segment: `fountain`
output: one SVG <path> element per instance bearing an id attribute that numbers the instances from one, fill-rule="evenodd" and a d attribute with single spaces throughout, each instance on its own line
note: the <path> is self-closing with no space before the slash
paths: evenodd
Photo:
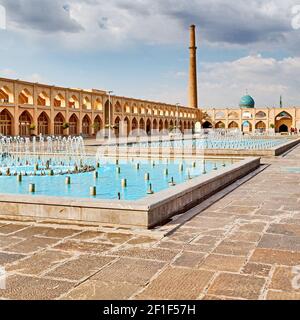
<path id="1" fill-rule="evenodd" d="M 94 167 L 86 163 L 86 156 L 83 138 L 81 137 L 58 137 L 50 136 L 45 138 L 41 136 L 32 138 L 16 137 L 4 137 L 6 136 L 0 138 L 0 174 L 5 175 L 46 175 L 56 175 L 94 171 Z"/>

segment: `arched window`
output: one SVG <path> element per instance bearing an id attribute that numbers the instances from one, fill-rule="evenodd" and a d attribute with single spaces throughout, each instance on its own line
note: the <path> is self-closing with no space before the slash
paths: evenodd
<path id="1" fill-rule="evenodd" d="M 0 88 L 0 102 L 5 103 L 13 103 L 14 101 L 14 97 L 11 90 L 6 86 L 2 86 L 4 87 Z"/>
<path id="2" fill-rule="evenodd" d="M 62 114 L 60 113 L 59 113 L 55 116 L 54 121 L 54 134 L 57 135 L 63 135 L 63 125 L 65 120 Z"/>
<path id="3" fill-rule="evenodd" d="M 91 102 L 90 98 L 86 96 L 85 98 L 84 96 L 83 103 L 83 109 L 85 109 L 90 110 L 91 108 Z"/>
<path id="4" fill-rule="evenodd" d="M 42 112 L 38 118 L 38 134 L 47 135 L 49 134 L 49 119 L 46 113 L 44 112 Z"/>
<path id="5" fill-rule="evenodd" d="M 26 89 L 24 89 L 20 92 L 18 100 L 19 104 L 33 104 L 33 97 L 31 93 L 28 89 L 24 88 Z"/>
<path id="6" fill-rule="evenodd" d="M 70 117 L 69 122 L 69 134 L 72 135 L 78 135 L 78 119 L 76 115 L 74 114 Z"/>
<path id="7" fill-rule="evenodd" d="M 59 93 L 59 94 L 56 95 L 54 99 L 54 107 L 64 107 L 66 106 L 65 99 L 63 95 Z"/>
<path id="8" fill-rule="evenodd" d="M 44 92 L 42 92 L 38 95 L 37 100 L 37 105 L 40 106 L 50 106 L 50 101 L 49 96 Z"/>
<path id="9" fill-rule="evenodd" d="M 120 103 L 119 102 L 118 100 L 115 105 L 115 112 L 120 113 L 122 113 L 122 108 Z"/>
<path id="10" fill-rule="evenodd" d="M 101 118 L 98 114 L 95 118 L 94 123 L 94 128 L 96 133 L 101 130 L 102 130 L 103 126 L 103 123 Z"/>
<path id="11" fill-rule="evenodd" d="M 31 134 L 30 130 L 31 122 L 32 124 L 32 119 L 28 111 L 25 111 L 20 115 L 19 120 L 19 134 L 22 136 L 28 136 Z"/>
<path id="12" fill-rule="evenodd" d="M 224 129 L 225 127 L 225 126 L 224 122 L 220 121 L 216 123 L 215 126 L 216 129 Z"/>
<path id="13" fill-rule="evenodd" d="M 233 121 L 229 123 L 228 128 L 231 129 L 238 129 L 239 127 L 238 123 L 234 121 Z"/>
<path id="14" fill-rule="evenodd" d="M 12 135 L 12 117 L 10 113 L 5 109 L 1 111 L 0 116 L 0 134 L 5 135 L 3 136 L 8 136 Z"/>
<path id="15" fill-rule="evenodd" d="M 231 111 L 230 113 L 229 111 L 228 118 L 231 119 L 239 119 L 239 116 L 237 112 Z"/>
<path id="16" fill-rule="evenodd" d="M 102 103 L 100 99 L 101 98 L 97 98 L 95 101 L 94 105 L 94 109 L 97 110 L 102 111 L 103 109 Z"/>
<path id="17" fill-rule="evenodd" d="M 120 129 L 120 117 L 116 117 L 114 124 L 114 128 L 115 136 L 118 137 L 119 137 Z"/>
<path id="18" fill-rule="evenodd" d="M 72 95 L 69 100 L 69 108 L 74 109 L 78 109 L 79 107 L 79 102 L 78 98 L 74 95 Z"/>
<path id="19" fill-rule="evenodd" d="M 82 121 L 82 133 L 85 135 L 90 135 L 91 120 L 90 119 L 88 116 L 89 115 L 85 115 Z"/>

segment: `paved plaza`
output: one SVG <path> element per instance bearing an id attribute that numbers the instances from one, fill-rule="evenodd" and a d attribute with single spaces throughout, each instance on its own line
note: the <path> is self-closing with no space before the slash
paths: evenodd
<path id="1" fill-rule="evenodd" d="M 0 289 L 0 299 L 300 299 L 300 145 L 284 157 L 273 158 L 265 161 L 270 165 L 263 171 L 181 226 L 175 232 L 161 239 L 152 231 L 136 232 L 122 228 L 111 228 L 106 227 L 54 225 L 30 222 L 0 221 L 0 264 L 6 271 L 5 289 Z"/>

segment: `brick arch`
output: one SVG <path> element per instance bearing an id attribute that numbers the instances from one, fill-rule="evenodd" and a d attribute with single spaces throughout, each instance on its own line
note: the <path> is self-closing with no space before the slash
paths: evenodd
<path id="1" fill-rule="evenodd" d="M 0 134 L 7 136 L 13 135 L 13 119 L 14 119 L 12 115 L 7 109 L 3 109 L 0 113 Z"/>
<path id="2" fill-rule="evenodd" d="M 72 135 L 78 135 L 79 133 L 79 120 L 76 114 L 74 112 L 69 118 L 69 134 Z"/>
<path id="3" fill-rule="evenodd" d="M 21 104 L 31 104 L 32 106 L 33 102 L 33 94 L 28 88 L 24 88 L 19 94 L 18 99 L 18 103 Z"/>
<path id="4" fill-rule="evenodd" d="M 239 126 L 237 122 L 235 121 L 231 121 L 228 126 L 229 129 L 235 129 L 239 128 Z"/>
<path id="5" fill-rule="evenodd" d="M 29 136 L 31 133 L 30 127 L 33 123 L 33 116 L 26 110 L 22 112 L 19 117 L 19 134 L 22 136 Z"/>
<path id="6" fill-rule="evenodd" d="M 62 93 L 57 93 L 57 94 L 54 98 L 54 107 L 60 107 L 64 108 L 66 107 L 66 103 L 64 95 L 60 94 Z"/>
<path id="7" fill-rule="evenodd" d="M 61 112 L 58 112 L 54 118 L 54 134 L 57 135 L 63 135 L 64 131 L 63 126 L 65 122 L 65 118 Z"/>
<path id="8" fill-rule="evenodd" d="M 91 134 L 91 120 L 90 118 L 86 113 L 82 119 L 82 134 L 88 136 Z"/>
<path id="9" fill-rule="evenodd" d="M 42 134 L 43 135 L 48 135 L 50 132 L 50 118 L 47 113 L 43 111 L 43 113 L 42 111 L 37 119 L 37 131 L 38 135 Z"/>
<path id="10" fill-rule="evenodd" d="M 40 106 L 48 106 L 49 108 L 50 104 L 50 98 L 48 94 L 44 91 L 42 91 L 38 94 L 37 99 L 37 105 Z"/>
<path id="11" fill-rule="evenodd" d="M 0 88 L 0 100 L 1 98 L 2 102 L 9 103 L 14 103 L 14 99 L 13 90 L 8 87 L 8 86 L 5 85 Z"/>
<path id="12" fill-rule="evenodd" d="M 215 128 L 217 129 L 221 129 L 225 128 L 225 123 L 221 121 L 219 121 L 215 124 Z"/>

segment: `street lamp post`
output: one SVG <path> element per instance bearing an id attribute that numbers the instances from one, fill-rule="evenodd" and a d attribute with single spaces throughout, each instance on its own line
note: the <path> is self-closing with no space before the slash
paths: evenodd
<path id="1" fill-rule="evenodd" d="M 114 92 L 111 90 L 109 91 L 107 91 L 109 99 L 109 113 L 108 111 L 109 117 L 109 141 L 111 138 L 111 94 Z"/>

